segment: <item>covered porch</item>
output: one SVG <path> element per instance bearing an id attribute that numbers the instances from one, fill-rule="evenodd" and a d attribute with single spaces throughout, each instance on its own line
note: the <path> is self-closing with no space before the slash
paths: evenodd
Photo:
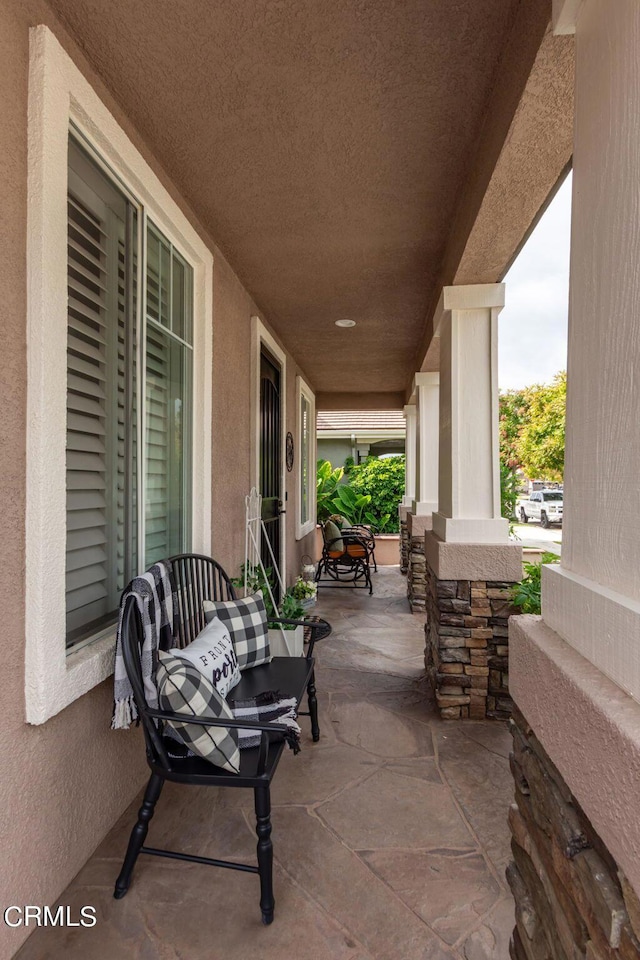
<path id="1" fill-rule="evenodd" d="M 3 375 L 0 385 L 4 718 L 1 734 L 2 904 L 96 904 L 97 929 L 38 929 L 6 920 L 0 932 L 0 956 L 218 956 L 394 957 L 537 960 L 637 960 L 640 956 L 640 528 L 639 229 L 640 8 L 635 0 L 484 0 L 165 2 L 110 0 L 6 0 L 0 6 L 2 253 Z M 258 488 L 286 587 L 315 543 L 316 411 L 404 411 L 408 482 L 400 510 L 405 574 L 379 569 L 373 595 L 320 596 L 335 633 L 318 652 L 323 741 L 284 761 L 274 790 L 278 915 L 271 929 L 258 929 L 251 881 L 190 866 L 141 861 L 130 895 L 116 904 L 109 892 L 132 809 L 147 774 L 140 733 L 110 731 L 118 597 L 130 578 L 160 558 L 186 550 L 212 555 L 235 577 L 245 557 L 245 495 Z M 510 588 L 521 577 L 521 551 L 501 517 L 497 433 L 497 319 L 508 293 L 502 279 L 571 164 L 574 172 L 563 564 L 543 573 L 542 618 L 513 617 Z M 176 841 L 245 857 L 255 848 L 248 807 L 225 796 L 181 796 L 169 789 L 153 827 Z M 505 721 L 512 715 L 512 764 Z"/>

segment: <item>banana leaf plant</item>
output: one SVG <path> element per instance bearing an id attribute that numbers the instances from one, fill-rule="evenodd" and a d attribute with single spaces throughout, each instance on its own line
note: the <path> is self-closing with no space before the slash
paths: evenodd
<path id="1" fill-rule="evenodd" d="M 343 477 L 344 469 L 340 467 L 334 469 L 329 461 L 325 459 L 320 459 L 317 463 L 317 521 L 322 524 L 335 512 L 333 508 L 333 499 L 339 484 Z"/>
<path id="2" fill-rule="evenodd" d="M 373 498 L 369 495 L 356 493 L 349 485 L 342 484 L 336 488 L 336 495 L 332 501 L 334 512 L 344 516 L 350 525 L 365 524 L 375 529 L 385 524 L 388 519 L 388 515 L 379 518 L 369 509 Z"/>

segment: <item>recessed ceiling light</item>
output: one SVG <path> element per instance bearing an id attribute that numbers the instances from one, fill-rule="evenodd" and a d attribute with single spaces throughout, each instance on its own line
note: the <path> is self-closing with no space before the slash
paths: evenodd
<path id="1" fill-rule="evenodd" d="M 354 320 L 346 318 L 335 321 L 335 325 L 342 328 L 348 328 L 353 327 L 357 324 Z"/>

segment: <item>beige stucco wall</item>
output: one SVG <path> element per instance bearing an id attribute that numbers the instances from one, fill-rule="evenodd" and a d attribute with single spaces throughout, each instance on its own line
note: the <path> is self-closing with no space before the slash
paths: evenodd
<path id="1" fill-rule="evenodd" d="M 3 360 L 0 384 L 0 505 L 3 527 L 0 585 L 2 599 L 3 721 L 0 730 L 0 754 L 4 759 L 0 785 L 0 904 L 49 904 L 59 895 L 139 789 L 146 775 L 140 732 L 114 733 L 110 732 L 111 686 L 109 680 L 37 728 L 24 723 L 25 445 L 26 421 L 26 275 L 28 30 L 32 25 L 48 24 L 197 228 L 214 253 L 214 297 L 212 537 L 215 555 L 235 574 L 244 554 L 244 497 L 250 482 L 250 315 L 260 312 L 211 239 L 193 217 L 119 109 L 41 0 L 8 0 L 0 6 L 0 128 L 3 132 L 3 148 L 0 152 L 0 203 L 2 211 L 0 292 Z M 25 936 L 25 930 L 0 926 L 0 958 L 11 957 Z M 287 515 L 290 564 L 295 566 L 306 542 L 294 543 L 295 510 Z M 296 363 L 287 357 L 288 394 L 295 390 Z M 295 402 L 289 399 L 286 429 L 295 430 Z"/>

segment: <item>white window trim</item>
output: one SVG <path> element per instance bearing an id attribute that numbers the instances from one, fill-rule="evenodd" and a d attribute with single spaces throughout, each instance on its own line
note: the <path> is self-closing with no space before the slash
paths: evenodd
<path id="1" fill-rule="evenodd" d="M 28 371 L 26 511 L 25 680 L 26 720 L 40 725 L 109 676 L 113 669 L 114 629 L 106 631 L 93 642 L 67 656 L 65 650 L 66 446 L 67 224 L 68 135 L 71 121 L 139 201 L 162 232 L 173 241 L 194 269 L 194 298 L 193 550 L 210 553 L 211 523 L 211 392 L 213 256 L 162 184 L 49 29 L 41 25 L 30 31 L 27 262 L 27 367 Z"/>
<path id="2" fill-rule="evenodd" d="M 316 443 L 316 424 L 315 395 L 306 381 L 299 374 L 296 378 L 297 437 L 297 445 L 300 452 L 296 458 L 297 462 L 296 475 L 296 539 L 300 540 L 315 530 L 316 524 L 316 506 L 315 459 L 313 454 Z M 303 396 L 308 400 L 310 407 L 309 442 L 310 457 L 309 474 L 309 520 L 303 524 L 301 520 L 302 504 L 301 490 L 302 476 L 302 430 L 301 401 Z"/>
<path id="3" fill-rule="evenodd" d="M 259 491 L 260 479 L 260 365 L 261 349 L 263 344 L 278 362 L 281 370 L 281 489 L 285 498 L 286 494 L 286 437 L 287 411 L 286 407 L 287 387 L 286 354 L 270 332 L 258 316 L 251 316 L 251 406 L 253 427 L 251 438 L 251 465 L 252 485 Z M 281 556 L 279 560 L 279 567 L 282 580 L 286 585 L 287 529 L 285 513 L 281 519 Z"/>

